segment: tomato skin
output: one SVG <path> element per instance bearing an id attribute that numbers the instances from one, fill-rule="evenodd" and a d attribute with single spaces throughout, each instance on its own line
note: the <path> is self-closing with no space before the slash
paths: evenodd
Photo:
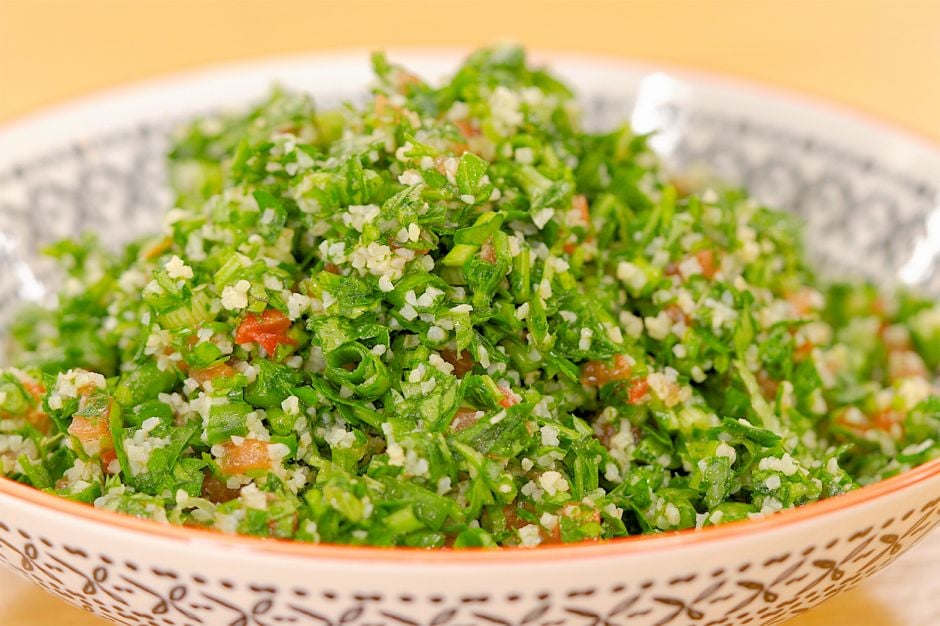
<path id="1" fill-rule="evenodd" d="M 94 417 L 73 416 L 72 421 L 67 430 L 69 434 L 73 436 L 90 452 L 96 443 L 100 451 L 105 451 L 113 449 L 113 441 L 110 429 L 109 418 L 109 410 L 102 415 Z"/>
<path id="2" fill-rule="evenodd" d="M 905 416 L 901 412 L 889 409 L 886 409 L 872 416 L 873 427 L 886 432 L 890 432 L 896 424 L 902 424 Z"/>
<path id="3" fill-rule="evenodd" d="M 225 475 L 234 475 L 243 474 L 253 470 L 266 470 L 271 468 L 272 462 L 269 453 L 269 443 L 254 439 L 246 439 L 238 444 L 230 441 L 222 445 L 224 449 L 221 457 L 218 461 L 220 471 Z"/>
<path id="4" fill-rule="evenodd" d="M 448 349 L 443 349 L 440 354 L 443 359 L 454 367 L 454 375 L 462 379 L 464 375 L 472 370 L 475 364 L 469 351 L 465 349 L 458 355 L 454 350 Z"/>
<path id="5" fill-rule="evenodd" d="M 894 430 L 895 426 L 903 426 L 905 415 L 904 413 L 890 408 L 886 408 L 876 413 L 862 416 L 864 420 L 859 423 L 847 420 L 845 411 L 835 419 L 836 423 L 843 427 L 858 433 L 865 433 L 872 430 L 877 430 L 890 433 Z"/>
<path id="6" fill-rule="evenodd" d="M 784 296 L 787 301 L 792 305 L 794 313 L 801 317 L 806 316 L 812 313 L 814 309 L 813 289 L 805 288 L 794 292 L 789 293 Z"/>
<path id="7" fill-rule="evenodd" d="M 640 404 L 644 398 L 648 395 L 650 388 L 646 377 L 634 379 L 628 390 L 628 402 L 631 404 Z"/>
<path id="8" fill-rule="evenodd" d="M 612 365 L 608 365 L 601 361 L 588 361 L 582 366 L 581 381 L 582 385 L 590 387 L 600 387 L 612 381 L 620 381 L 629 379 L 631 372 L 631 366 L 629 361 L 625 355 L 617 354 Z"/>
<path id="9" fill-rule="evenodd" d="M 227 378 L 234 376 L 237 372 L 229 364 L 222 362 L 206 368 L 194 368 L 189 370 L 189 376 L 201 384 L 215 379 L 220 377 Z"/>
<path id="10" fill-rule="evenodd" d="M 297 341 L 286 335 L 291 326 L 291 321 L 285 314 L 275 309 L 265 309 L 260 316 L 249 313 L 237 328 L 235 334 L 235 342 L 240 345 L 255 342 L 262 346 L 269 355 L 273 354 L 279 345 L 297 345 Z"/>
<path id="11" fill-rule="evenodd" d="M 20 382 L 33 398 L 38 401 L 46 391 L 45 386 L 41 384 L 41 383 L 30 378 L 24 378 L 20 380 Z"/>
<path id="12" fill-rule="evenodd" d="M 480 412 L 477 409 L 468 407 L 461 407 L 455 415 L 449 426 L 450 431 L 455 432 L 459 432 L 472 426 L 480 419 L 476 414 Z"/>
<path id="13" fill-rule="evenodd" d="M 102 468 L 105 473 L 111 474 L 110 467 L 111 463 L 117 459 L 117 452 L 113 449 L 109 449 L 102 452 L 101 457 L 101 464 Z"/>
<path id="14" fill-rule="evenodd" d="M 711 249 L 703 249 L 695 252 L 686 258 L 687 260 L 693 258 L 697 261 L 701 271 L 701 275 L 709 280 L 713 279 L 719 270 L 719 259 L 717 253 Z M 689 278 L 681 272 L 681 262 L 671 262 L 667 267 L 665 273 L 669 276 L 677 276 L 681 278 Z"/>
<path id="15" fill-rule="evenodd" d="M 691 326 L 693 321 L 689 314 L 685 313 L 681 307 L 674 303 L 669 305 L 663 310 L 666 314 L 674 323 L 681 321 L 687 326 Z"/>
<path id="16" fill-rule="evenodd" d="M 477 128 L 467 119 L 459 120 L 454 122 L 463 137 L 470 138 L 481 135 L 483 133 Z"/>
<path id="17" fill-rule="evenodd" d="M 513 406 L 519 402 L 519 398 L 509 389 L 504 387 L 499 387 L 502 393 L 502 397 L 499 402 L 500 406 L 505 408 L 509 408 Z"/>
<path id="18" fill-rule="evenodd" d="M 235 499 L 240 495 L 240 491 L 236 489 L 231 489 L 221 480 L 209 472 L 203 481 L 202 492 L 202 497 L 214 503 L 223 503 Z"/>
<path id="19" fill-rule="evenodd" d="M 930 374 L 923 360 L 918 353 L 912 350 L 893 350 L 888 353 L 888 376 L 889 380 L 894 381 L 906 378 L 920 378 L 929 380 Z"/>
<path id="20" fill-rule="evenodd" d="M 577 210 L 581 218 L 586 224 L 590 218 L 589 207 L 586 196 L 580 194 L 574 196 L 572 200 L 572 208 Z"/>
<path id="21" fill-rule="evenodd" d="M 46 435 L 50 433 L 52 429 L 52 422 L 48 415 L 42 409 L 42 405 L 41 400 L 46 391 L 45 387 L 39 382 L 24 376 L 18 380 L 35 401 L 37 406 L 29 410 L 25 417 L 27 421 L 43 434 Z"/>
<path id="22" fill-rule="evenodd" d="M 713 279 L 718 270 L 714 252 L 710 249 L 704 249 L 696 252 L 695 256 L 702 270 L 702 274 L 708 279 Z"/>
<path id="23" fill-rule="evenodd" d="M 808 359 L 812 354 L 812 352 L 815 347 L 811 341 L 807 340 L 797 346 L 794 352 L 794 361 L 799 362 Z"/>

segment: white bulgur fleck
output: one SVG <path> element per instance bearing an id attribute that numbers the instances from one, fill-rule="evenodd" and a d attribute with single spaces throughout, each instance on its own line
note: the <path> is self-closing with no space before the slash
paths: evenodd
<path id="1" fill-rule="evenodd" d="M 566 479 L 557 471 L 546 471 L 539 476 L 539 484 L 545 492 L 552 496 L 569 490 L 569 485 Z"/>
<path id="2" fill-rule="evenodd" d="M 520 541 L 520 545 L 524 547 L 533 547 L 538 546 L 542 541 L 540 528 L 533 524 L 528 524 L 518 529 L 518 533 Z"/>
<path id="3" fill-rule="evenodd" d="M 558 429 L 550 425 L 545 425 L 540 428 L 541 439 L 542 445 L 549 446 L 557 446 L 561 443 L 558 437 L 559 432 Z"/>
<path id="4" fill-rule="evenodd" d="M 554 216 L 555 212 L 554 208 L 544 208 L 535 213 L 532 217 L 532 220 L 538 229 L 543 229 Z"/>
<path id="5" fill-rule="evenodd" d="M 186 265 L 180 257 L 176 255 L 174 255 L 165 263 L 164 268 L 170 278 L 181 280 L 189 280 L 193 278 L 194 274 L 193 270 L 190 266 Z"/>
<path id="6" fill-rule="evenodd" d="M 233 285 L 228 285 L 224 287 L 221 295 L 221 303 L 224 308 L 230 310 L 241 310 L 248 306 L 248 294 L 251 284 L 246 280 L 242 279 Z"/>

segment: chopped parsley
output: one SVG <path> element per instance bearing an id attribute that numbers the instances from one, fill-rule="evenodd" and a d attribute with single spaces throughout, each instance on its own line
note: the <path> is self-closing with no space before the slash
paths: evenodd
<path id="1" fill-rule="evenodd" d="M 625 127 L 599 134 L 584 132 L 572 92 L 548 72 L 528 66 L 520 48 L 476 51 L 442 87 L 434 87 L 376 54 L 374 95 L 365 103 L 322 112 L 308 96 L 278 91 L 247 113 L 197 120 L 178 135 L 168 160 L 176 202 L 159 234 L 115 252 L 91 238 L 59 243 L 49 250 L 70 274 L 54 309 L 26 311 L 11 329 L 10 369 L 0 372 L 0 474 L 66 498 L 135 516 L 235 533 L 334 543 L 428 547 L 526 546 L 601 539 L 706 526 L 778 511 L 843 493 L 940 456 L 940 307 L 910 294 L 883 295 L 870 285 L 821 282 L 806 263 L 798 221 L 732 190 L 688 190 L 669 178 L 642 136 Z"/>

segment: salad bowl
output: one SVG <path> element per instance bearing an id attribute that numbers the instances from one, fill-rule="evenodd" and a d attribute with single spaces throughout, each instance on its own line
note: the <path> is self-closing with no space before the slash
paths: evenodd
<path id="1" fill-rule="evenodd" d="M 940 459 L 842 496 L 760 518 L 710 528 L 586 544 L 481 551 L 394 549 L 314 545 L 232 536 L 138 520 L 59 499 L 0 477 L 0 561 L 52 593 L 116 623 L 165 625 L 382 624 L 539 624 L 760 624 L 781 622 L 854 585 L 892 562 L 940 523 Z M 883 285 L 903 283 L 936 298 L 940 291 L 940 149 L 909 134 L 823 104 L 717 77 L 596 59 L 550 55 L 542 58 L 577 90 L 588 124 L 601 129 L 628 120 L 637 132 L 656 132 L 650 143 L 678 177 L 718 178 L 742 185 L 767 204 L 798 212 L 806 224 L 809 251 L 829 276 L 859 276 Z M 89 231 L 116 245 L 155 229 L 170 200 L 162 164 L 172 127 L 196 115 L 249 103 L 274 82 L 311 92 L 322 107 L 365 94 L 369 75 L 366 53 L 276 59 L 218 68 L 121 89 L 0 127 L 0 328 L 22 303 L 48 300 L 59 276 L 37 252 L 51 241 Z M 444 52 L 390 54 L 431 79 L 452 68 L 459 56 Z"/>

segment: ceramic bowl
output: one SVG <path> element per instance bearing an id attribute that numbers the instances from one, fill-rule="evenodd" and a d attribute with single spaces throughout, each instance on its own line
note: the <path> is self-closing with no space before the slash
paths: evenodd
<path id="1" fill-rule="evenodd" d="M 117 623 L 159 626 L 312 624 L 326 626 L 604 625 L 766 624 L 781 622 L 852 586 L 893 561 L 940 522 L 940 463 L 939 459 L 907 473 L 839 497 L 760 519 L 707 529 L 585 545 L 490 551 L 425 551 L 308 545 L 226 536 L 129 518 L 68 502 L 0 478 L 0 561 L 54 594 Z M 677 172 L 740 182 L 768 203 L 800 213 L 808 224 L 810 251 L 830 275 L 853 274 L 887 284 L 903 282 L 940 296 L 940 149 L 904 132 L 816 102 L 712 76 L 594 59 L 543 56 L 578 89 L 590 125 L 603 128 L 627 119 L 639 131 L 659 130 L 653 145 Z M 161 161 L 172 125 L 199 112 L 240 105 L 259 97 L 273 80 L 313 92 L 323 107 L 362 95 L 370 75 L 365 51 L 351 54 L 288 58 L 217 68 L 114 91 L 0 127 L 0 327 L 22 301 L 47 299 L 57 275 L 36 253 L 46 242 L 92 229 L 118 243 L 154 228 L 168 201 Z M 455 65 L 457 55 L 439 52 L 392 54 L 432 79 Z"/>

